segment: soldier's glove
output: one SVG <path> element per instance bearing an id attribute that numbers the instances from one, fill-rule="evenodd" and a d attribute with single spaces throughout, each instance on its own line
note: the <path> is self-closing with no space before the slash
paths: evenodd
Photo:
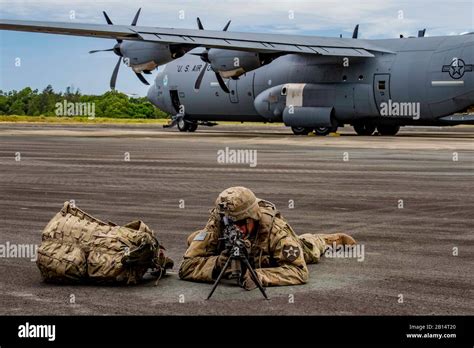
<path id="1" fill-rule="evenodd" d="M 223 269 L 230 255 L 229 250 L 226 249 L 221 252 L 216 261 L 216 267 L 219 271 Z"/>
<path id="2" fill-rule="evenodd" d="M 251 272 L 247 271 L 244 276 L 242 280 L 241 286 L 246 290 L 250 291 L 257 288 L 257 284 L 254 281 L 251 276 Z"/>
<path id="3" fill-rule="evenodd" d="M 224 267 L 230 255 L 228 250 L 226 249 L 221 252 L 221 254 L 217 257 L 213 273 L 213 277 L 215 280 Z"/>

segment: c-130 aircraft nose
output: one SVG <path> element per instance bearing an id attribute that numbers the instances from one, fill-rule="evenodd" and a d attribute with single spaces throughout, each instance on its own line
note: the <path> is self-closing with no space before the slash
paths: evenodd
<path id="1" fill-rule="evenodd" d="M 160 109 L 166 112 L 166 106 L 165 95 L 164 95 L 167 83 L 168 77 L 165 72 L 166 64 L 158 67 L 154 82 L 149 89 L 147 95 L 148 100 L 154 105 Z"/>
<path id="2" fill-rule="evenodd" d="M 152 84 L 147 93 L 147 97 L 148 99 L 153 105 L 158 106 L 158 96 L 156 86 L 155 84 Z"/>

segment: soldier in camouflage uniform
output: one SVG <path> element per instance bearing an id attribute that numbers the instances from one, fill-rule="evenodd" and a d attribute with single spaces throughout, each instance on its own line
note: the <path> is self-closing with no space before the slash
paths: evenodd
<path id="1" fill-rule="evenodd" d="M 207 282 L 215 281 L 228 257 L 219 240 L 222 231 L 221 214 L 225 214 L 232 219 L 242 232 L 245 238 L 251 242 L 251 248 L 249 254 L 249 261 L 254 265 L 257 274 L 263 286 L 295 285 L 305 283 L 308 278 L 307 264 L 318 263 L 327 245 L 356 244 L 355 239 L 343 233 L 325 235 L 319 234 L 305 234 L 297 236 L 291 227 L 281 215 L 273 203 L 257 198 L 252 191 L 244 187 L 232 187 L 223 191 L 216 200 L 216 207 L 211 210 L 211 214 L 207 224 L 204 229 L 192 233 L 188 238 L 188 247 L 179 271 L 179 277 L 184 280 Z M 256 287 L 248 272 L 244 276 L 243 287 L 249 291 Z"/>

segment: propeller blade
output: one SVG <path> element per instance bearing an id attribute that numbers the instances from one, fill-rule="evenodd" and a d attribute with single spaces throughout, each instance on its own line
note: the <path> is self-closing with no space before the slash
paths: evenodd
<path id="1" fill-rule="evenodd" d="M 110 82 L 110 86 L 112 90 L 115 90 L 116 83 L 117 77 L 121 62 L 121 58 L 120 56 L 115 67 L 112 74 Z"/>
<path id="2" fill-rule="evenodd" d="M 114 51 L 114 48 L 111 49 L 97 50 L 95 50 L 89 51 L 89 54 L 91 54 L 99 52 L 103 52 Z"/>
<path id="3" fill-rule="evenodd" d="M 148 81 L 145 79 L 141 73 L 136 73 L 136 75 L 143 84 L 148 85 L 149 85 Z"/>
<path id="4" fill-rule="evenodd" d="M 103 14 L 105 18 L 108 25 L 113 25 L 113 23 L 105 11 L 103 11 Z M 120 39 L 116 39 L 117 42 L 120 43 L 123 41 Z"/>
<path id="5" fill-rule="evenodd" d="M 426 27 L 425 29 L 418 31 L 418 37 L 424 37 L 426 32 Z"/>
<path id="6" fill-rule="evenodd" d="M 231 20 L 229 20 L 223 29 L 223 31 L 227 31 L 227 30 L 229 27 L 231 23 Z"/>
<path id="7" fill-rule="evenodd" d="M 208 53 L 209 55 L 209 48 L 205 48 L 207 49 L 203 52 L 199 53 L 191 53 L 200 57 L 202 61 L 206 63 L 203 68 L 200 72 L 196 80 L 194 88 L 196 92 L 199 90 L 204 76 L 210 63 Z M 226 93 L 230 93 L 227 86 L 222 78 L 219 73 L 215 72 L 216 78 L 222 90 Z M 197 17 L 197 23 L 199 30 L 205 30 L 199 17 Z M 224 27 L 222 31 L 227 31 L 231 23 L 230 19 Z"/>
<path id="8" fill-rule="evenodd" d="M 197 21 L 198 29 L 200 30 L 204 30 L 204 28 L 201 21 L 199 17 L 197 17 Z"/>
<path id="9" fill-rule="evenodd" d="M 110 25 L 113 25 L 113 23 L 110 19 L 105 11 L 103 11 L 103 13 L 107 23 Z"/>
<path id="10" fill-rule="evenodd" d="M 358 38 L 359 24 L 357 24 L 354 29 L 352 37 L 353 39 L 357 39 Z"/>
<path id="11" fill-rule="evenodd" d="M 141 9 L 140 7 L 136 14 L 131 24 L 131 26 L 136 26 L 141 10 Z"/>
<path id="12" fill-rule="evenodd" d="M 230 93 L 230 92 L 227 86 L 221 76 L 218 72 L 215 73 L 216 77 L 216 78 L 220 86 L 225 93 Z"/>
<path id="13" fill-rule="evenodd" d="M 198 53 L 189 53 L 192 55 L 199 56 L 203 62 L 207 63 L 211 63 L 209 61 L 208 55 L 208 51 L 207 48 L 204 52 Z"/>
<path id="14" fill-rule="evenodd" d="M 208 63 L 205 63 L 204 67 L 203 67 L 198 76 L 195 83 L 194 87 L 195 91 L 198 91 L 200 89 L 201 83 L 205 73 L 206 72 L 208 67 Z"/>

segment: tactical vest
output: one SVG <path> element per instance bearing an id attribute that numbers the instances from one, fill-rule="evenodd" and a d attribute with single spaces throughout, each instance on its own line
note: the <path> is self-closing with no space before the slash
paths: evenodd
<path id="1" fill-rule="evenodd" d="M 302 249 L 305 259 L 308 259 L 308 255 L 311 255 L 311 251 L 307 245 L 300 239 L 278 210 L 274 204 L 268 201 L 260 200 L 259 205 L 261 209 L 261 218 L 259 222 L 259 228 L 254 239 L 251 239 L 252 245 L 250 252 L 255 268 L 261 268 L 274 267 L 278 266 L 272 255 L 271 245 L 276 243 L 279 240 L 286 237 L 290 234 L 294 239 L 298 241 Z"/>
<path id="2" fill-rule="evenodd" d="M 252 245 L 250 251 L 251 261 L 256 268 L 261 268 L 274 267 L 278 266 L 272 256 L 271 246 L 275 238 L 283 238 L 286 232 L 285 227 L 287 224 L 274 204 L 268 201 L 260 200 L 259 202 L 259 206 L 261 210 L 261 217 L 259 221 L 258 229 L 255 235 L 251 240 Z"/>

